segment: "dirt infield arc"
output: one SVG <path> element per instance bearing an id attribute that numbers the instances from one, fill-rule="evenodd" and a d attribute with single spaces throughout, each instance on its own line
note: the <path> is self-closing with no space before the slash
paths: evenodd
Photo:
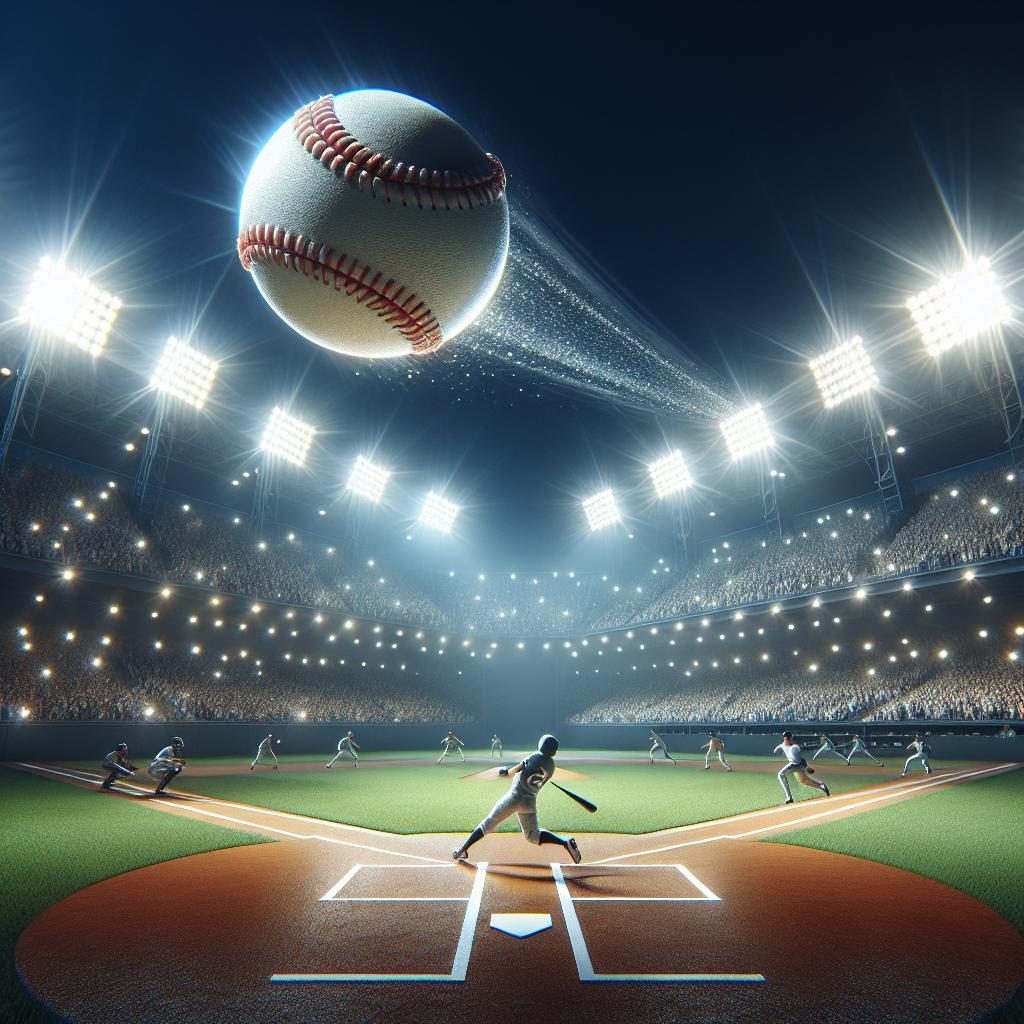
<path id="1" fill-rule="evenodd" d="M 544 1009 L 551 1018 L 765 1022 L 798 1016 L 817 1022 L 970 1022 L 1007 1000 L 1024 976 L 1024 939 L 1006 920 L 969 896 L 908 872 L 821 851 L 750 841 L 771 830 L 809 823 L 828 810 L 843 814 L 926 790 L 927 783 L 867 791 L 639 837 L 598 834 L 581 836 L 586 862 L 558 865 L 513 834 L 490 836 L 475 849 L 487 863 L 468 866 L 451 863 L 452 836 L 392 836 L 209 799 L 139 799 L 162 810 L 277 834 L 280 842 L 193 856 L 120 875 L 79 892 L 41 914 L 23 933 L 16 951 L 18 968 L 28 988 L 48 1006 L 78 1022 L 185 1020 L 192 1022 L 465 1020 L 512 1021 Z M 519 940 L 489 927 L 491 913 L 548 913 L 554 927 Z M 367 976 L 411 975 L 420 981 L 271 981 L 282 976 Z M 730 981 L 659 981 L 651 976 L 744 977 Z M 933 782 L 942 786 L 979 776 L 966 771 Z M 66 772 L 68 782 L 93 785 L 86 773 Z"/>

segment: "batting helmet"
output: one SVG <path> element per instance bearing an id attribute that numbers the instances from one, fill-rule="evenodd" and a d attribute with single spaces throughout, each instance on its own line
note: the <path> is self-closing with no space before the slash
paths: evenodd
<path id="1" fill-rule="evenodd" d="M 124 752 L 128 750 L 128 746 L 125 742 L 121 742 L 117 744 L 116 749 L 121 752 Z"/>
<path id="2" fill-rule="evenodd" d="M 786 738 L 791 739 L 793 738 L 793 735 L 791 731 L 786 731 L 782 734 L 784 739 Z"/>
<path id="3" fill-rule="evenodd" d="M 538 748 L 540 752 L 546 756 L 551 757 L 557 752 L 559 746 L 558 741 L 553 735 L 545 734 L 539 741 Z"/>
<path id="4" fill-rule="evenodd" d="M 170 745 L 174 748 L 184 748 L 184 743 L 181 737 L 176 736 L 171 738 Z"/>

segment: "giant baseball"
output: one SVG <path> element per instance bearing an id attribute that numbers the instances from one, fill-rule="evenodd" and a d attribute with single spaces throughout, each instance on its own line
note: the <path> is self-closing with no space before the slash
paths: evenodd
<path id="1" fill-rule="evenodd" d="M 390 90 L 359 90 L 320 99 L 305 106 L 279 128 L 256 158 L 241 197 L 238 256 L 271 308 L 298 333 L 321 346 L 351 356 L 378 358 L 431 353 L 466 329 L 484 309 L 500 281 L 508 250 L 509 223 L 503 166 L 450 117 L 426 102 Z"/>

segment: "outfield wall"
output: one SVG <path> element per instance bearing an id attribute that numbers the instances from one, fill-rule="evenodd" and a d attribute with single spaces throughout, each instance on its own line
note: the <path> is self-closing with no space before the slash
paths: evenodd
<path id="1" fill-rule="evenodd" d="M 321 757 L 333 751 L 347 726 L 299 723 L 255 724 L 220 722 L 47 722 L 19 721 L 0 723 L 0 761 L 41 760 L 97 760 L 123 740 L 136 763 L 150 757 L 174 735 L 181 735 L 186 744 L 186 757 L 253 756 L 260 740 L 271 730 L 281 741 L 278 752 Z M 918 730 L 929 732 L 934 758 L 998 761 L 1024 761 L 1024 730 L 1017 722 L 1018 736 L 1006 739 L 991 735 L 1005 723 L 965 723 L 959 730 L 988 731 L 990 735 L 951 735 L 952 723 L 874 723 L 784 724 L 723 725 L 720 731 L 731 753 L 766 755 L 777 745 L 782 729 L 789 728 L 808 745 L 823 728 L 839 743 L 854 731 L 865 736 L 870 748 L 892 755 Z M 438 749 L 447 725 L 356 725 L 350 726 L 366 752 Z M 646 753 L 650 728 L 643 725 L 586 726 L 563 724 L 558 731 L 563 747 L 579 749 L 609 749 Z M 658 727 L 673 753 L 697 753 L 705 740 L 707 727 L 695 724 Z M 478 725 L 465 725 L 454 730 L 470 749 L 487 749 L 492 732 Z M 534 748 L 536 735 L 505 732 L 505 749 L 511 754 Z"/>

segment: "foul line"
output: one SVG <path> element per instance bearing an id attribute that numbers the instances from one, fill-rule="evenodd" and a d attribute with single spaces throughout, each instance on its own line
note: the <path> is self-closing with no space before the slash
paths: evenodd
<path id="1" fill-rule="evenodd" d="M 918 785 L 909 791 L 903 787 L 889 790 L 855 803 L 831 808 L 827 810 L 740 833 L 726 833 L 642 851 L 618 855 L 589 862 L 592 866 L 609 864 L 618 861 L 668 852 L 691 846 L 707 844 L 725 839 L 736 840 L 767 832 L 801 825 L 805 823 L 876 803 L 897 796 L 913 795 L 937 786 L 964 781 L 968 779 L 1016 767 L 1012 762 L 975 771 L 959 773 Z"/>

